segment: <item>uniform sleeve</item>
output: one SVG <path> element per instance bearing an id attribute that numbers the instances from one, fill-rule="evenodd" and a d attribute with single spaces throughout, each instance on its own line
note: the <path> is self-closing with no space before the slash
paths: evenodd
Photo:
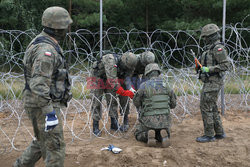
<path id="1" fill-rule="evenodd" d="M 144 90 L 144 83 L 142 83 L 140 87 L 134 97 L 133 100 L 134 105 L 138 108 L 142 106 L 142 102 L 145 88 Z"/>
<path id="2" fill-rule="evenodd" d="M 49 104 L 51 99 L 50 96 L 51 77 L 52 77 L 54 67 L 54 56 L 55 56 L 50 49 L 46 49 L 43 47 L 44 48 L 40 48 L 34 53 L 35 57 L 33 64 L 31 73 L 30 86 L 31 91 L 37 95 L 39 99 L 40 106 L 45 106 Z"/>
<path id="3" fill-rule="evenodd" d="M 173 90 L 171 90 L 170 95 L 170 104 L 169 104 L 171 109 L 175 108 L 176 106 L 176 96 Z"/>
<path id="4" fill-rule="evenodd" d="M 118 90 L 119 87 L 117 75 L 117 66 L 114 56 L 111 54 L 106 54 L 108 55 L 104 55 L 102 59 L 104 66 L 107 79 L 108 84 L 115 90 Z"/>
<path id="5" fill-rule="evenodd" d="M 230 66 L 230 62 L 228 56 L 226 48 L 222 45 L 216 45 L 214 49 L 213 50 L 213 55 L 216 62 L 216 65 L 214 66 L 209 67 L 209 69 L 210 73 L 214 73 L 223 72 L 229 70 Z"/>
<path id="6" fill-rule="evenodd" d="M 128 73 L 127 72 L 126 77 L 124 83 L 125 85 L 127 90 L 129 90 L 132 86 L 132 80 L 131 79 L 133 75 L 133 71 L 132 71 Z"/>

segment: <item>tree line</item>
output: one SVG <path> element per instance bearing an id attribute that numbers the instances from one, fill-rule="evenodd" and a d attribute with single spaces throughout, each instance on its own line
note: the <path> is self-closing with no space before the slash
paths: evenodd
<path id="1" fill-rule="evenodd" d="M 156 29 L 171 30 L 196 30 L 205 24 L 213 22 L 221 26 L 222 24 L 223 0 L 103 0 L 103 24 L 104 30 L 110 27 L 116 27 L 127 30 L 134 28 L 148 32 L 153 31 Z M 73 19 L 74 23 L 71 28 L 72 32 L 81 29 L 88 29 L 93 32 L 99 31 L 99 0 L 42 0 L 38 1 L 22 0 L 1 0 L 0 5 L 0 9 L 1 13 L 0 18 L 0 29 L 11 30 L 20 30 L 35 29 L 40 31 L 42 29 L 41 22 L 42 13 L 48 6 L 60 6 L 66 8 L 70 13 Z M 250 0 L 227 0 L 227 24 L 234 24 L 243 20 L 246 15 L 250 14 Z M 245 23 L 247 27 L 250 25 L 250 21 L 249 18 Z"/>
<path id="2" fill-rule="evenodd" d="M 115 27 L 119 29 L 123 29 L 127 31 L 134 29 L 141 30 L 149 33 L 159 29 L 166 31 L 181 30 L 200 30 L 203 25 L 210 23 L 214 23 L 221 27 L 222 25 L 223 0 L 103 0 L 103 31 L 107 30 L 111 27 Z M 41 20 L 43 12 L 47 7 L 54 6 L 61 6 L 68 10 L 74 22 L 71 26 L 71 31 L 74 32 L 80 29 L 86 29 L 92 32 L 99 32 L 99 16 L 100 0 L 42 0 L 38 1 L 24 0 L 0 0 L 0 9 L 1 13 L 0 18 L 0 30 L 19 30 L 23 31 L 31 29 L 38 33 L 42 30 Z M 227 0 L 227 8 L 226 23 L 234 25 L 250 15 L 250 0 Z M 8 34 L 4 35 L 0 34 L 0 64 L 6 61 L 7 56 L 18 54 L 23 51 L 30 41 L 30 37 L 24 36 L 19 37 L 19 43 L 15 42 L 12 46 Z M 245 43 L 249 43 L 250 39 L 249 33 L 242 33 L 241 36 Z M 244 25 L 239 25 L 241 26 L 250 28 L 250 16 L 244 21 Z M 183 38 L 178 38 L 178 44 L 184 45 L 187 39 Z M 135 43 L 139 41 L 134 41 L 136 42 L 131 44 L 133 48 L 142 47 L 140 43 Z M 171 59 L 170 63 L 176 66 L 177 62 L 176 59 Z M 199 33 L 195 33 L 191 34 L 196 38 L 199 38 Z M 117 49 L 124 45 L 117 42 Z M 163 35 L 161 35 L 161 41 L 167 38 Z M 182 61 L 180 56 L 174 56 L 180 61 Z M 116 36 L 110 38 L 116 42 Z M 104 49 L 110 49 L 105 46 L 105 40 L 104 42 Z M 144 43 L 147 43 L 146 39 L 142 39 Z M 21 62 L 21 58 L 14 61 Z M 12 51 L 8 51 L 11 45 Z M 176 45 L 170 42 L 169 45 Z M 9 70 L 5 66 L 2 68 Z M 19 46 L 21 42 L 22 47 Z"/>

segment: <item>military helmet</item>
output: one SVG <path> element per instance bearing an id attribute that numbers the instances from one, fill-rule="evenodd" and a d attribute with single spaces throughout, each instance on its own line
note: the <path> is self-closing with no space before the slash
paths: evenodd
<path id="1" fill-rule="evenodd" d="M 155 55 L 151 52 L 149 51 L 145 51 L 147 52 L 143 52 L 141 55 L 141 62 L 145 67 L 147 64 L 154 63 L 155 59 Z"/>
<path id="2" fill-rule="evenodd" d="M 137 60 L 138 62 L 137 56 L 131 52 L 127 52 L 123 54 L 122 53 L 121 60 L 123 64 L 124 64 L 126 68 L 131 69 L 135 69 L 136 64 L 137 66 Z"/>
<path id="3" fill-rule="evenodd" d="M 208 36 L 209 36 L 221 30 L 219 28 L 216 24 L 208 24 L 204 26 L 201 31 L 201 37 Z"/>
<path id="4" fill-rule="evenodd" d="M 55 7 L 50 7 L 46 9 L 43 13 L 42 18 L 42 26 L 54 29 L 67 29 L 69 25 L 73 22 L 67 10 L 61 7 L 53 6 Z"/>
<path id="5" fill-rule="evenodd" d="M 145 72 L 144 75 L 146 76 L 148 74 L 153 71 L 159 71 L 160 74 L 161 72 L 161 71 L 157 63 L 152 63 L 148 64 L 145 68 Z"/>

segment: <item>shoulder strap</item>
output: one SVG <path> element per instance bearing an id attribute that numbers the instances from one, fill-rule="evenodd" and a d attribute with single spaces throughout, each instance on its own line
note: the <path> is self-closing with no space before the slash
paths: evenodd
<path id="1" fill-rule="evenodd" d="M 35 39 L 35 41 L 31 44 L 35 44 L 33 45 L 40 43 L 45 43 L 49 44 L 54 47 L 54 48 L 57 52 L 57 53 L 61 55 L 63 59 L 63 63 L 65 68 L 68 69 L 68 65 L 64 56 L 62 53 L 60 48 L 59 45 L 54 42 L 49 38 L 45 36 L 41 36 Z"/>
<path id="2" fill-rule="evenodd" d="M 57 44 L 47 37 L 45 36 L 41 36 L 37 38 L 36 38 L 34 42 L 31 44 L 35 44 L 33 45 L 40 43 L 46 43 L 52 45 L 57 52 L 61 55 L 62 55 L 62 53 L 58 44 Z"/>

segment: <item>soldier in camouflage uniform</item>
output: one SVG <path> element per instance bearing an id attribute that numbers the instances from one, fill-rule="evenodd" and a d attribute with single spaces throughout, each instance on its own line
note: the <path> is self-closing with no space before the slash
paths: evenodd
<path id="1" fill-rule="evenodd" d="M 218 95 L 223 85 L 223 78 L 225 71 L 229 69 L 231 64 L 228 58 L 226 49 L 220 41 L 221 37 L 219 33 L 220 30 L 217 25 L 213 24 L 208 24 L 202 28 L 201 36 L 206 41 L 207 47 L 203 53 L 201 57 L 201 63 L 203 67 L 199 69 L 199 77 L 204 84 L 201 92 L 200 103 L 200 108 L 202 116 L 204 127 L 204 136 L 197 137 L 196 142 L 208 142 L 213 141 L 216 139 L 221 139 L 226 137 L 225 133 L 223 129 L 221 120 L 217 105 Z M 215 136 L 213 135 L 215 131 Z"/>
<path id="2" fill-rule="evenodd" d="M 175 108 L 176 104 L 176 96 L 174 93 L 159 76 L 161 72 L 157 63 L 151 63 L 146 66 L 145 70 L 145 74 L 149 79 L 141 84 L 138 90 L 133 99 L 134 105 L 138 108 L 140 108 L 139 113 L 139 123 L 136 128 L 135 136 L 138 141 L 147 142 L 148 146 L 156 146 L 156 140 L 162 143 L 162 147 L 168 147 L 170 144 L 169 137 L 170 139 L 170 130 L 171 122 L 170 109 Z"/>
<path id="3" fill-rule="evenodd" d="M 36 138 L 16 161 L 13 167 L 34 167 L 36 162 L 42 157 L 46 163 L 46 167 L 64 167 L 65 147 L 62 124 L 60 112 L 60 108 L 67 105 L 72 96 L 70 92 L 70 83 L 68 71 L 62 49 L 57 42 L 65 38 L 68 27 L 72 22 L 69 13 L 64 8 L 58 7 L 49 7 L 44 12 L 42 18 L 43 31 L 31 41 L 27 48 L 23 61 L 24 65 L 25 86 L 24 93 L 24 104 L 25 110 L 31 120 L 33 126 L 34 134 Z"/>
<path id="4" fill-rule="evenodd" d="M 153 53 L 149 51 L 146 51 L 141 54 L 137 55 L 136 55 L 138 59 L 138 62 L 135 69 L 132 79 L 133 88 L 136 90 L 138 90 L 140 86 L 140 84 L 146 80 L 144 73 L 146 65 L 151 64 L 149 63 L 154 63 L 155 59 L 155 55 Z M 140 78 L 139 74 L 140 75 L 143 74 L 142 78 L 140 80 Z"/>
<path id="5" fill-rule="evenodd" d="M 90 89 L 93 89 L 93 102 L 92 107 L 93 129 L 93 133 L 98 136 L 100 136 L 101 132 L 99 128 L 99 121 L 102 116 L 102 111 L 101 107 L 102 95 L 105 93 L 107 104 L 107 106 L 110 106 L 109 116 L 111 117 L 111 130 L 118 130 L 118 127 L 122 131 L 126 131 L 124 123 L 120 128 L 118 123 L 117 102 L 116 95 L 117 93 L 122 107 L 126 105 L 127 101 L 129 100 L 128 97 L 133 98 L 134 94 L 131 90 L 131 78 L 134 70 L 137 63 L 137 59 L 135 55 L 131 52 L 127 52 L 121 55 L 111 54 L 107 54 L 103 56 L 100 60 L 93 63 L 92 76 L 90 81 L 91 85 Z M 125 115 L 129 115 L 128 110 L 124 110 L 123 113 Z"/>

